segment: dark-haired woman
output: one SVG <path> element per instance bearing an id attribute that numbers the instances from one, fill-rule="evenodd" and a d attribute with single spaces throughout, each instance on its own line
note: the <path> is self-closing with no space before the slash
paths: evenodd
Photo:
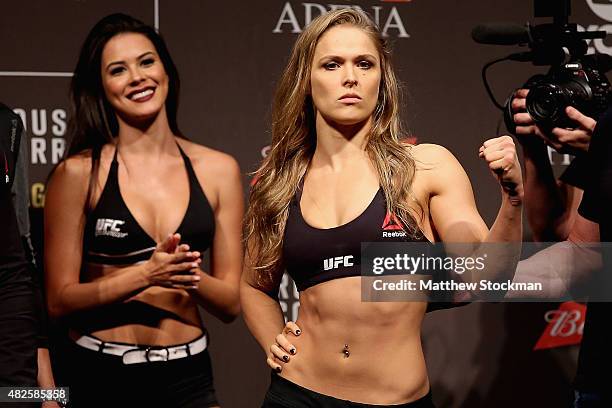
<path id="1" fill-rule="evenodd" d="M 224 322 L 231 321 L 239 312 L 239 286 L 242 250 L 240 228 L 243 206 L 240 172 L 235 160 L 227 155 L 188 141 L 180 134 L 176 119 L 179 89 L 178 73 L 163 40 L 152 28 L 129 16 L 117 14 L 104 18 L 94 26 L 83 45 L 73 79 L 71 94 L 74 107 L 72 129 L 74 138 L 67 159 L 58 165 L 49 181 L 45 210 L 45 259 L 48 306 L 51 316 L 65 317 L 70 328 L 71 355 L 62 357 L 69 361 L 70 398 L 76 407 L 111 406 L 209 407 L 218 405 L 213 386 L 207 334 L 201 323 L 197 307 L 198 303 Z M 210 248 L 210 271 L 201 270 L 201 255 Z"/>
<path id="2" fill-rule="evenodd" d="M 435 145 L 408 146 L 400 141 L 398 89 L 387 46 L 378 29 L 362 11 L 344 8 L 318 17 L 299 35 L 277 90 L 273 113 L 272 148 L 258 174 L 258 180 L 251 191 L 246 223 L 247 254 L 241 289 L 241 299 L 245 320 L 268 357 L 268 363 L 275 371 L 263 407 L 402 407 L 411 408 L 432 407 L 430 388 L 420 338 L 422 320 L 428 305 L 424 302 L 363 302 L 360 264 L 361 242 L 438 241 L 465 243 L 498 242 L 521 242 L 522 177 L 512 138 L 506 136 L 486 141 L 479 151 L 502 185 L 502 206 L 490 231 L 477 212 L 469 180 L 460 164 L 446 149 Z M 295 325 L 285 326 L 276 295 L 284 268 L 292 276 L 300 291 L 299 336 Z M 496 260 L 510 268 L 485 271 L 489 280 L 511 279 L 520 245 L 508 245 L 506 258 Z M 388 228 L 405 233 L 384 234 Z"/>

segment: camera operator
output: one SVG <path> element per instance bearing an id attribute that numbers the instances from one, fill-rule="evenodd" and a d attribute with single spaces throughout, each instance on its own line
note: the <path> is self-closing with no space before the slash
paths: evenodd
<path id="1" fill-rule="evenodd" d="M 550 130 L 544 130 L 537 126 L 525 109 L 525 99 L 529 91 L 522 89 L 515 93 L 511 104 L 517 137 L 523 147 L 525 159 L 525 202 L 528 219 L 536 240 L 566 240 L 576 244 L 574 255 L 581 257 L 580 244 L 599 241 L 606 242 L 612 241 L 612 216 L 609 212 L 612 202 L 612 106 L 597 121 L 568 106 L 565 112 L 577 125 L 574 129 L 554 128 Z M 612 365 L 612 332 L 608 321 L 612 306 L 602 302 L 589 302 L 575 381 L 575 408 L 595 408 L 611 406 L 612 400 L 609 378 L 609 369 Z M 571 153 L 577 156 L 558 181 L 554 178 L 546 146 L 550 146 L 560 153 Z M 562 270 L 569 268 L 562 264 L 559 250 L 554 246 L 542 251 L 547 261 Z M 597 275 L 587 273 L 598 268 L 589 268 L 590 256 L 584 256 L 581 260 L 583 270 L 582 279 L 598 279 Z M 604 275 L 610 268 L 611 262 L 604 255 Z M 569 269 L 569 274 L 580 275 Z M 570 268 L 576 265 L 572 261 Z"/>
<path id="2" fill-rule="evenodd" d="M 566 108 L 565 113 L 576 125 L 574 129 L 564 129 L 557 127 L 550 130 L 541 129 L 526 110 L 527 89 L 519 89 L 514 95 L 511 104 L 514 122 L 516 126 L 515 134 L 523 148 L 525 168 L 525 196 L 527 217 L 533 233 L 533 241 L 562 241 L 568 238 L 570 232 L 578 216 L 577 209 L 581 199 L 587 177 L 585 173 L 586 157 L 596 121 L 570 106 Z M 558 180 L 554 176 L 549 157 L 547 145 L 562 154 L 567 153 L 577 156 Z"/>
<path id="3" fill-rule="evenodd" d="M 46 323 L 41 289 L 37 280 L 33 249 L 29 237 L 29 209 L 27 168 L 28 164 L 27 144 L 21 140 L 23 127 L 19 117 L 8 107 L 0 103 L 0 167 L 2 179 L 0 183 L 0 221 L 4 227 L 0 238 L 0 387 L 30 387 L 55 388 L 46 341 Z M 44 402 L 41 407 L 54 408 L 60 406 L 55 402 Z M 18 407 L 33 406 L 40 406 L 40 404 L 19 404 Z"/>

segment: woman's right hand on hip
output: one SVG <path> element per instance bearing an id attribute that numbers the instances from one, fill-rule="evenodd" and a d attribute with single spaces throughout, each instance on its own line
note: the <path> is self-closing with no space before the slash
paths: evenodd
<path id="1" fill-rule="evenodd" d="M 275 343 L 271 345 L 268 351 L 267 364 L 279 374 L 282 370 L 282 365 L 290 361 L 290 355 L 296 355 L 297 350 L 286 337 L 289 332 L 295 336 L 299 336 L 301 332 L 300 328 L 293 322 L 289 320 L 286 324 L 282 332 L 275 338 Z"/>

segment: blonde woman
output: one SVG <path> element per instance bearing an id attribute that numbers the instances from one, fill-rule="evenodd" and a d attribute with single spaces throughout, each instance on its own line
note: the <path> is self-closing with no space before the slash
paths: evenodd
<path id="1" fill-rule="evenodd" d="M 317 17 L 299 36 L 278 86 L 273 113 L 272 149 L 258 173 L 258 182 L 252 187 L 245 229 L 247 251 L 241 289 L 241 301 L 247 325 L 268 356 L 268 363 L 275 371 L 263 407 L 432 407 L 430 387 L 420 339 L 421 323 L 427 307 L 426 302 L 362 303 L 359 260 L 361 242 L 414 241 L 482 242 L 509 242 L 521 240 L 521 217 L 522 177 L 514 145 L 509 136 L 486 141 L 479 152 L 501 183 L 502 204 L 495 223 L 490 231 L 477 212 L 469 180 L 460 164 L 446 149 L 435 145 L 408 146 L 400 140 L 398 86 L 390 60 L 389 50 L 378 29 L 363 12 L 346 8 Z M 293 277 L 301 294 L 298 326 L 288 325 L 297 336 L 288 335 L 276 294 L 284 268 Z M 396 219 L 406 236 L 386 238 L 382 232 L 385 219 Z M 324 260 L 337 257 L 350 260 L 330 268 L 324 266 Z"/>

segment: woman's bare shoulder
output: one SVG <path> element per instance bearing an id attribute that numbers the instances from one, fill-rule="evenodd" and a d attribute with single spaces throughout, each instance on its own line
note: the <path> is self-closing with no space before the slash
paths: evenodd
<path id="1" fill-rule="evenodd" d="M 66 179 L 74 181 L 88 180 L 91 171 L 92 161 L 92 155 L 91 150 L 86 150 L 70 156 L 62 160 L 54 169 L 52 175 L 51 180 Z"/>
<path id="2" fill-rule="evenodd" d="M 434 144 L 420 144 L 412 146 L 412 154 L 416 164 L 417 174 L 417 179 L 421 185 L 426 186 L 430 194 L 435 194 L 446 189 L 450 185 L 463 185 L 467 179 L 465 171 L 460 163 L 454 155 L 446 148 L 440 145 Z"/>
<path id="3" fill-rule="evenodd" d="M 87 149 L 70 156 L 62 160 L 54 169 L 49 180 L 51 184 L 55 182 L 62 183 L 70 183 L 73 187 L 88 188 L 90 178 L 92 174 L 93 154 L 91 149 Z M 115 148 L 113 144 L 108 144 L 103 147 L 101 152 L 99 162 L 100 169 L 99 173 L 106 174 L 114 153 Z"/>
<path id="4" fill-rule="evenodd" d="M 190 159 L 194 168 L 197 173 L 203 172 L 209 176 L 220 177 L 234 176 L 240 173 L 240 169 L 238 163 L 235 158 L 228 154 L 194 142 L 181 138 L 177 138 L 178 143 Z"/>
<path id="5" fill-rule="evenodd" d="M 448 149 L 441 145 L 429 143 L 422 143 L 424 144 L 410 145 L 412 156 L 419 163 L 434 165 L 439 164 L 444 164 L 450 161 L 456 161 L 455 157 Z"/>
<path id="6" fill-rule="evenodd" d="M 411 146 L 412 150 L 411 152 L 416 164 L 416 170 L 432 170 L 438 176 L 443 176 L 449 173 L 463 172 L 463 167 L 453 153 L 445 147 L 437 144 L 424 143 L 424 144 L 415 145 Z"/>

